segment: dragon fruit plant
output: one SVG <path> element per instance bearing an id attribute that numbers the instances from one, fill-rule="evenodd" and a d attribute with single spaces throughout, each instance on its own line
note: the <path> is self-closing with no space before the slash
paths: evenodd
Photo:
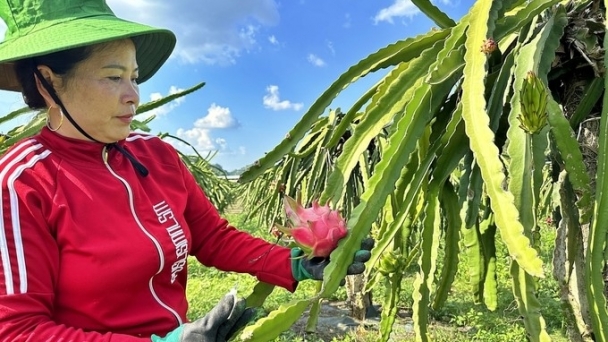
<path id="1" fill-rule="evenodd" d="M 304 252 L 305 256 L 309 258 L 318 257 L 328 257 L 333 250 L 337 247 L 338 241 L 347 235 L 346 223 L 338 211 L 333 210 L 327 205 L 322 206 L 315 200 L 310 208 L 305 208 L 293 198 L 285 195 L 283 199 L 286 215 L 288 219 L 288 226 L 285 227 L 277 225 L 277 228 L 286 235 L 292 237 L 296 245 Z"/>

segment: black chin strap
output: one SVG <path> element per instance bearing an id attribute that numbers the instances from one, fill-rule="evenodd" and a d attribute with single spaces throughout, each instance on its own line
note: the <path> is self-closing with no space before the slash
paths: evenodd
<path id="1" fill-rule="evenodd" d="M 66 117 L 75 128 L 88 139 L 95 142 L 101 143 L 101 142 L 93 138 L 78 125 L 68 112 L 62 102 L 57 95 L 54 89 L 47 81 L 42 75 L 38 69 L 34 67 L 34 72 L 55 103 L 57 103 Z"/>
<path id="2" fill-rule="evenodd" d="M 34 67 L 34 72 L 55 103 L 59 105 L 63 113 L 70 123 L 84 136 L 90 140 L 98 143 L 105 144 L 109 148 L 115 148 L 127 158 L 138 172 L 142 176 L 147 176 L 149 172 L 145 166 L 140 162 L 130 153 L 126 149 L 115 142 L 113 143 L 104 143 L 99 141 L 95 139 L 91 136 L 83 129 L 79 126 L 69 113 L 57 95 L 54 89 L 47 81 L 36 67 Z"/>
<path id="3" fill-rule="evenodd" d="M 130 153 L 120 145 L 116 143 L 111 143 L 106 145 L 110 148 L 114 147 L 128 159 L 136 170 L 138 171 L 141 176 L 147 176 L 149 172 L 147 168 L 140 162 Z"/>

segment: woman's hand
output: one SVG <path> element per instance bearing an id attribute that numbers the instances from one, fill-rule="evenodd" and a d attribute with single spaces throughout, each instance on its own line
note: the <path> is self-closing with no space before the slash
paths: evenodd
<path id="1" fill-rule="evenodd" d="M 325 267 L 329 264 L 330 259 L 326 258 L 316 257 L 309 259 L 305 257 L 303 251 L 297 247 L 291 250 L 292 264 L 292 271 L 294 278 L 298 281 L 309 279 L 318 280 L 323 280 L 323 275 Z M 370 251 L 374 245 L 374 240 L 371 238 L 367 238 L 361 242 L 361 249 L 356 252 L 354 258 L 353 263 L 348 267 L 347 272 L 348 275 L 360 274 L 365 271 L 365 267 L 364 263 L 370 259 L 371 255 Z"/>
<path id="2" fill-rule="evenodd" d="M 239 330 L 251 321 L 255 314 L 255 309 L 251 308 L 246 308 L 245 299 L 237 299 L 236 291 L 232 291 L 221 299 L 219 303 L 205 316 L 195 321 L 184 324 L 174 330 L 164 337 L 152 336 L 152 342 L 226 342 Z"/>

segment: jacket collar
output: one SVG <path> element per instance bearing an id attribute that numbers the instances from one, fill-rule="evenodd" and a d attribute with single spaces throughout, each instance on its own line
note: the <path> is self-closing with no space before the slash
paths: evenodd
<path id="1" fill-rule="evenodd" d="M 104 167 L 103 157 L 103 153 L 104 148 L 107 144 L 66 137 L 50 130 L 44 126 L 36 138 L 54 154 L 75 164 L 90 166 L 99 166 Z M 113 166 L 118 166 L 125 161 L 124 156 L 116 151 L 113 147 L 108 150 L 108 160 L 111 161 Z M 121 146 L 125 147 L 125 139 L 117 142 Z"/>

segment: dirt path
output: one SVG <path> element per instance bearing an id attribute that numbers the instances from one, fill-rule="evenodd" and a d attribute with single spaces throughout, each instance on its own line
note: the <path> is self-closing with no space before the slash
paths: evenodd
<path id="1" fill-rule="evenodd" d="M 355 320 L 349 316 L 350 311 L 345 302 L 339 302 L 324 302 L 322 305 L 315 333 L 306 333 L 306 326 L 309 316 L 308 310 L 292 327 L 292 332 L 301 337 L 306 341 L 321 341 L 328 342 L 335 338 L 339 340 L 352 332 L 356 332 L 357 335 L 362 335 L 377 334 L 379 329 L 380 317 L 374 317 L 361 321 Z M 397 318 L 389 341 L 402 341 L 407 337 L 413 337 L 413 326 L 410 314 L 403 312 Z M 314 340 L 310 340 L 309 337 L 314 337 Z"/>

